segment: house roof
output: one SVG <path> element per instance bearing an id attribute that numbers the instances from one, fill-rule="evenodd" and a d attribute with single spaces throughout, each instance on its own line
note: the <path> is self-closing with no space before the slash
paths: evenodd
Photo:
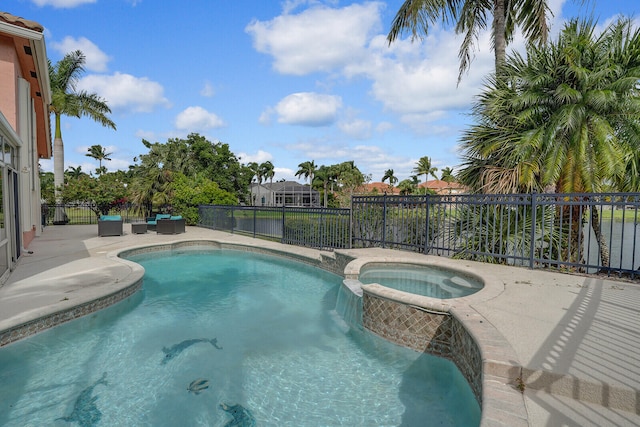
<path id="1" fill-rule="evenodd" d="M 370 183 L 364 184 L 356 189 L 356 193 L 369 193 L 376 192 L 382 194 L 386 193 L 387 194 L 400 194 L 400 189 L 396 187 L 390 186 L 389 184 L 381 182 L 372 182 Z"/>
<path id="2" fill-rule="evenodd" d="M 52 152 L 49 107 L 51 100 L 51 92 L 48 63 L 44 38 L 44 27 L 36 22 L 12 15 L 6 12 L 0 12 L 0 34 L 12 39 L 18 56 L 18 60 L 22 71 L 22 77 L 30 83 L 31 91 L 31 97 L 34 101 L 34 106 L 36 114 L 37 138 L 37 150 L 39 158 L 51 158 Z"/>
<path id="3" fill-rule="evenodd" d="M 276 192 L 309 192 L 309 185 L 304 184 L 304 185 L 294 181 L 278 181 L 279 182 L 257 184 L 259 183 L 251 183 L 251 186 L 261 186 L 271 191 Z M 315 189 L 311 191 L 318 193 Z"/>
<path id="4" fill-rule="evenodd" d="M 421 183 L 417 186 L 420 188 L 425 188 L 425 187 L 438 193 L 442 193 L 446 192 L 450 190 L 468 191 L 467 187 L 455 181 L 449 183 L 445 181 L 439 180 L 431 180 L 424 183 Z"/>

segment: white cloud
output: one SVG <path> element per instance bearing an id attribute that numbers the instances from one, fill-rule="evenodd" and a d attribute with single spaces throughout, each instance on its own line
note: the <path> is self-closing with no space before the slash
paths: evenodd
<path id="1" fill-rule="evenodd" d="M 310 92 L 302 92 L 289 95 L 281 100 L 272 110 L 278 115 L 278 123 L 308 126 L 325 126 L 333 123 L 336 119 L 337 114 L 342 105 L 342 99 L 338 96 L 321 94 Z"/>
<path id="2" fill-rule="evenodd" d="M 61 42 L 56 42 L 52 43 L 52 47 L 62 55 L 78 50 L 82 51 L 86 59 L 85 64 L 86 70 L 97 72 L 103 72 L 107 70 L 107 64 L 112 59 L 96 45 L 88 39 L 83 37 L 76 39 L 67 35 Z"/>
<path id="3" fill-rule="evenodd" d="M 34 4 L 40 7 L 47 6 L 51 6 L 55 8 L 73 8 L 84 4 L 88 4 L 95 3 L 97 0 L 32 0 Z"/>
<path id="4" fill-rule="evenodd" d="M 259 164 L 263 163 L 267 161 L 273 161 L 273 156 L 269 153 L 262 150 L 258 150 L 256 154 L 250 154 L 242 152 L 238 153 L 238 157 L 240 158 L 241 163 L 246 164 L 253 162 L 255 162 Z"/>
<path id="5" fill-rule="evenodd" d="M 365 78 L 371 82 L 370 95 L 389 112 L 405 115 L 426 114 L 452 109 L 464 110 L 469 108 L 475 95 L 481 89 L 483 76 L 492 71 L 494 60 L 489 31 L 479 34 L 470 73 L 464 75 L 459 86 L 457 81 L 459 61 L 458 52 L 462 38 L 451 31 L 445 31 L 435 25 L 428 37 L 421 41 L 411 42 L 410 38 L 398 40 L 389 46 L 385 34 L 373 33 L 380 30 L 382 3 L 373 2 L 364 4 L 355 4 L 342 8 L 312 7 L 298 14 L 283 14 L 269 21 L 254 21 L 245 29 L 253 38 L 255 49 L 272 56 L 275 69 L 281 73 L 299 75 L 317 72 L 340 73 L 347 78 Z M 342 125 L 344 133 L 356 135 L 355 121 L 347 120 Z M 282 111 L 266 110 L 260 118 L 260 123 L 269 124 L 273 114 Z M 288 11 L 305 2 L 291 0 L 284 5 Z M 278 121 L 287 123 L 286 118 L 280 117 Z"/>
<path id="6" fill-rule="evenodd" d="M 372 129 L 372 122 L 360 119 L 351 119 L 349 120 L 341 121 L 338 125 L 339 129 L 344 133 L 349 136 L 355 139 L 367 139 L 371 137 Z"/>
<path id="7" fill-rule="evenodd" d="M 453 109 L 465 109 L 470 106 L 474 95 L 479 92 L 482 85 L 482 77 L 493 70 L 493 52 L 488 47 L 490 43 L 489 33 L 481 33 L 478 44 L 485 47 L 480 51 L 475 52 L 475 58 L 471 65 L 473 73 L 464 74 L 459 86 L 457 80 L 459 63 L 458 54 L 461 38 L 449 32 L 435 30 L 424 42 L 412 43 L 408 40 L 402 40 L 388 47 L 384 38 L 380 35 L 372 43 L 372 55 L 368 63 L 354 64 L 344 71 L 349 75 L 363 75 L 372 80 L 372 96 L 382 103 L 387 110 L 401 114 L 431 114 L 438 111 Z"/>
<path id="8" fill-rule="evenodd" d="M 380 1 L 362 4 L 355 4 L 339 9 L 329 8 L 321 6 L 308 9 L 296 15 L 283 14 L 270 21 L 253 21 L 244 30 L 253 37 L 253 45 L 257 51 L 271 55 L 274 59 L 274 68 L 282 74 L 303 75 L 319 71 L 327 72 L 340 68 L 362 56 L 365 52 L 366 43 L 372 32 L 380 28 L 380 19 L 379 12 L 383 5 Z"/>
<path id="9" fill-rule="evenodd" d="M 205 81 L 203 88 L 200 91 L 200 95 L 204 97 L 213 97 L 215 94 L 215 90 L 213 86 L 209 81 Z"/>
<path id="10" fill-rule="evenodd" d="M 275 174 L 274 175 L 274 182 L 279 180 L 282 179 L 295 181 L 299 178 L 295 176 L 295 172 L 294 170 L 289 168 L 285 168 L 275 167 L 274 170 Z"/>
<path id="11" fill-rule="evenodd" d="M 382 134 L 387 132 L 393 129 L 394 127 L 392 123 L 385 121 L 384 121 L 377 124 L 375 129 L 376 131 L 377 132 Z"/>
<path id="12" fill-rule="evenodd" d="M 112 111 L 123 110 L 137 112 L 151 112 L 158 106 L 170 107 L 170 103 L 164 96 L 164 89 L 159 83 L 152 81 L 145 77 L 139 78 L 128 74 L 118 73 L 111 75 L 90 75 L 83 78 L 78 82 L 78 90 L 85 90 L 90 93 L 94 92 L 106 100 Z"/>
<path id="13" fill-rule="evenodd" d="M 183 130 L 196 131 L 222 127 L 225 125 L 224 121 L 215 114 L 210 112 L 199 106 L 190 106 L 178 114 L 175 121 L 176 128 Z"/>

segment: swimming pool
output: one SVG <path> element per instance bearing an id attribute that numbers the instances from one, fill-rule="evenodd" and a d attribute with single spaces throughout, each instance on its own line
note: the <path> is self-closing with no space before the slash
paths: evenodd
<path id="1" fill-rule="evenodd" d="M 376 262 L 364 265 L 361 269 L 358 280 L 364 284 L 378 283 L 383 286 L 410 293 L 424 296 L 442 299 L 458 298 L 470 295 L 482 289 L 483 285 L 481 280 L 458 271 L 434 266 L 404 263 L 396 263 L 392 264 Z"/>
<path id="2" fill-rule="evenodd" d="M 161 253 L 150 253 L 130 258 L 146 267 L 143 291 L 117 305 L 0 349 L 0 425 L 69 425 L 69 421 L 84 425 L 223 425 L 231 420 L 233 405 L 240 405 L 258 425 L 424 425 L 425 420 L 442 425 L 479 425 L 480 410 L 470 388 L 452 362 L 393 345 L 359 329 L 348 328 L 336 314 L 335 303 L 342 278 L 310 266 L 263 255 L 227 250 L 203 250 L 195 248 Z"/>

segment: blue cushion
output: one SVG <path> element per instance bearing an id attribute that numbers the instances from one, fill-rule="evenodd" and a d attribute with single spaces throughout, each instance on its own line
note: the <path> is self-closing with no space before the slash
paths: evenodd
<path id="1" fill-rule="evenodd" d="M 156 221 L 160 219 L 170 219 L 171 217 L 171 215 L 169 214 L 157 214 L 155 219 Z"/>
<path id="2" fill-rule="evenodd" d="M 182 216 L 178 215 L 179 216 L 171 216 L 170 219 L 173 220 L 178 220 L 182 219 Z"/>
<path id="3" fill-rule="evenodd" d="M 103 221 L 118 221 L 122 220 L 121 215 L 101 215 L 100 219 Z"/>

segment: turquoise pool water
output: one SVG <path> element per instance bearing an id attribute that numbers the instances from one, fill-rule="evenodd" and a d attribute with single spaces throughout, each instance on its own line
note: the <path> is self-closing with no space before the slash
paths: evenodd
<path id="1" fill-rule="evenodd" d="M 244 416 L 245 425 L 270 426 L 478 426 L 481 411 L 462 375 L 451 362 L 390 344 L 357 328 L 349 328 L 334 311 L 341 278 L 310 266 L 273 257 L 237 251 L 192 249 L 180 251 L 139 255 L 131 259 L 145 266 L 144 290 L 130 299 L 102 311 L 55 328 L 0 349 L 0 426 L 80 425 L 91 426 L 223 426 Z"/>
<path id="2" fill-rule="evenodd" d="M 443 299 L 457 298 L 470 295 L 482 289 L 483 285 L 480 280 L 457 271 L 429 266 L 413 264 L 397 264 L 373 263 L 362 268 L 359 277 L 359 281 L 364 284 L 375 283 L 398 290 L 424 296 Z"/>

